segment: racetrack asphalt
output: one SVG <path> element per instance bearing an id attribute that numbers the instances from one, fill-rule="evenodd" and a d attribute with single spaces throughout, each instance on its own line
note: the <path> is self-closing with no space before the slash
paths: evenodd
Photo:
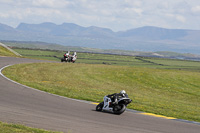
<path id="1" fill-rule="evenodd" d="M 62 131 L 68 133 L 122 133 L 120 132 L 129 133 L 200 133 L 200 125 L 196 124 L 188 123 L 167 119 L 146 115 L 141 114 L 128 111 L 125 112 L 121 115 L 115 115 L 110 113 L 100 112 L 95 111 L 96 104 L 90 104 L 86 102 L 82 102 L 50 94 L 43 92 L 24 86 L 14 83 L 0 75 L 0 121 L 4 122 L 21 124 L 32 127 L 55 131 Z M 0 57 L 0 68 L 3 68 L 4 66 L 16 64 L 20 63 L 45 62 L 45 61 L 22 58 L 6 57 Z"/>

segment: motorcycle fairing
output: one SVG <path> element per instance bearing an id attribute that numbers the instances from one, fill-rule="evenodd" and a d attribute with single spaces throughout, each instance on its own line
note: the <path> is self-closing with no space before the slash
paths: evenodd
<path id="1" fill-rule="evenodd" d="M 113 111 L 113 108 L 111 107 L 110 106 L 112 102 L 110 98 L 106 96 L 104 98 L 104 103 L 103 110 L 109 111 Z"/>

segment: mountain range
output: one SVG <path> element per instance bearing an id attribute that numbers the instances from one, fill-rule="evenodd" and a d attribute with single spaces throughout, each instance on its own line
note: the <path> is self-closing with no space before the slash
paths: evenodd
<path id="1" fill-rule="evenodd" d="M 137 28 L 132 29 L 124 31 L 115 32 L 110 29 L 106 28 L 99 27 L 93 26 L 87 27 L 83 27 L 73 23 L 64 23 L 59 25 L 52 23 L 47 22 L 39 24 L 33 24 L 21 23 L 15 28 L 9 26 L 4 24 L 0 24 L 0 40 L 25 41 L 35 41 L 51 43 L 60 44 L 66 46 L 76 46 L 93 48 L 108 49 L 116 49 L 136 51 L 171 51 L 176 52 L 187 53 L 200 54 L 200 30 L 176 29 L 169 29 L 158 27 L 148 26 Z"/>

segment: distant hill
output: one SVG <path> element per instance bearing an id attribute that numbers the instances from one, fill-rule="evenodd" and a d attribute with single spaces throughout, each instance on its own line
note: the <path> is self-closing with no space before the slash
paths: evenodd
<path id="1" fill-rule="evenodd" d="M 113 33 L 110 29 L 95 27 L 96 26 L 86 27 L 82 27 L 78 25 L 71 23 L 64 23 L 60 25 L 57 25 L 53 23 L 51 23 L 45 22 L 47 23 L 37 24 L 29 24 L 21 23 L 16 29 L 19 31 L 34 33 L 38 33 L 43 34 L 57 36 L 68 37 L 66 36 L 84 37 L 99 37 L 97 38 L 108 37 L 113 36 L 114 32 Z"/>
<path id="2" fill-rule="evenodd" d="M 120 32 L 117 34 L 121 37 L 129 37 L 133 38 L 137 40 L 143 39 L 148 40 L 168 40 L 166 39 L 175 40 L 180 40 L 178 39 L 183 38 L 188 35 L 188 31 L 191 31 L 189 30 L 185 30 L 171 29 L 167 29 L 156 27 L 149 26 L 145 26 L 145 27 L 138 28 L 125 31 L 126 32 Z"/>
<path id="3" fill-rule="evenodd" d="M 94 27 L 96 26 L 87 27 L 83 27 L 76 24 L 70 23 L 64 23 L 60 25 L 57 25 L 53 23 L 45 22 L 47 23 L 35 24 L 31 24 L 21 23 L 17 28 L 13 28 L 4 24 L 0 24 L 0 40 L 26 41 L 35 41 L 60 44 L 67 46 L 74 46 L 94 48 L 107 49 L 119 49 L 123 50 L 146 51 L 169 51 L 185 53 L 190 53 L 199 54 L 200 48 L 200 30 L 173 29 L 168 29 L 157 27 L 147 26 L 129 30 L 125 31 L 114 32 L 108 28 Z"/>
<path id="4" fill-rule="evenodd" d="M 44 50 L 59 51 L 63 53 L 67 51 L 75 51 L 79 53 L 79 52 L 90 53 L 109 54 L 121 55 L 130 56 L 134 56 L 149 57 L 168 58 L 174 59 L 178 59 L 193 60 L 200 61 L 200 55 L 191 54 L 187 53 L 180 53 L 164 51 L 150 52 L 135 51 L 125 50 L 107 49 L 99 49 L 93 48 L 79 47 L 67 46 L 55 44 L 51 44 L 42 42 L 25 42 L 7 41 L 3 41 L 4 44 L 12 48 L 19 48 L 39 50 Z"/>
<path id="5" fill-rule="evenodd" d="M 12 34 L 13 33 L 17 33 L 17 30 L 11 27 L 4 24 L 1 24 L 0 22 L 0 32 L 3 33 L 7 33 Z"/>

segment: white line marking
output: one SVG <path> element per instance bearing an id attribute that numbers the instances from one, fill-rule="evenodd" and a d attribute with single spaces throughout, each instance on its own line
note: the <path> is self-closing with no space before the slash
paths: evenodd
<path id="1" fill-rule="evenodd" d="M 84 103 L 88 103 L 91 104 L 95 102 L 89 101 L 87 101 L 75 99 L 62 96 L 58 95 L 43 91 L 30 87 L 19 83 L 15 81 L 10 79 L 4 75 L 2 74 L 2 70 L 10 66 L 11 66 L 13 65 L 9 65 L 2 67 L 0 70 L 0 75 L 6 79 L 14 83 L 24 87 L 27 88 L 40 92 L 48 94 L 62 98 L 71 100 L 80 102 Z"/>

